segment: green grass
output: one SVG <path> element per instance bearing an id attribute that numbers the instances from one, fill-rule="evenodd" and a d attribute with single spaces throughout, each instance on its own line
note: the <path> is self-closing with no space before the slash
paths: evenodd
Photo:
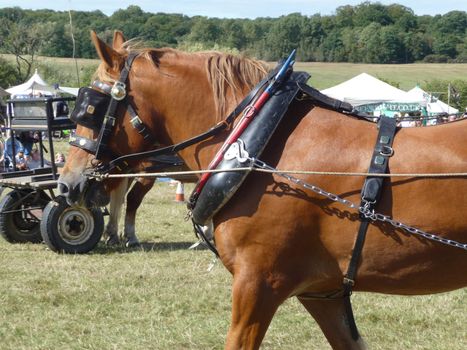
<path id="1" fill-rule="evenodd" d="M 450 81 L 458 79 L 467 80 L 467 64 L 367 64 L 335 63 L 303 63 L 299 62 L 295 64 L 295 70 L 304 70 L 313 75 L 308 83 L 319 89 L 324 89 L 345 81 L 359 74 L 364 72 L 397 85 L 404 90 L 410 90 L 418 84 L 422 84 L 428 81 L 437 80 L 445 80 Z"/>
<path id="2" fill-rule="evenodd" d="M 214 257 L 208 250 L 187 250 L 196 240 L 189 223 L 183 220 L 186 210 L 184 205 L 174 202 L 175 188 L 166 183 L 157 183 L 144 202 L 137 221 L 137 232 L 143 243 L 143 249 L 108 248 L 101 243 L 94 251 L 86 255 L 61 255 L 51 252 L 42 244 L 10 244 L 0 239 L 0 350 L 82 349 L 222 349 L 230 320 L 230 305 L 231 277 L 219 261 L 208 271 Z M 437 295 L 416 297 L 402 297 L 363 293 L 356 293 L 352 299 L 358 327 L 372 349 L 464 350 L 467 346 L 467 308 L 466 303 L 467 289 Z M 291 299 L 280 308 L 267 333 L 262 349 L 330 349 L 316 324 L 296 300 Z M 193 186 L 186 185 L 187 194 Z"/>

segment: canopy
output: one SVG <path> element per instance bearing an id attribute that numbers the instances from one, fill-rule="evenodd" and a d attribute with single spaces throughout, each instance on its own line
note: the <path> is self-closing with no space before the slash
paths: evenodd
<path id="1" fill-rule="evenodd" d="M 406 92 L 388 84 L 366 73 L 362 73 L 336 86 L 320 91 L 329 96 L 349 103 L 356 107 L 363 105 L 373 105 L 386 102 L 408 104 L 415 104 L 424 103 L 424 100 L 407 94 Z"/>
<path id="2" fill-rule="evenodd" d="M 43 95 L 48 96 L 55 95 L 61 93 L 65 93 L 77 95 L 77 89 L 71 88 L 65 88 L 52 86 L 47 84 L 39 75 L 36 68 L 35 72 L 29 80 L 24 83 L 10 88 L 5 90 L 14 97 L 14 95 Z M 64 90 L 66 89 L 73 89 L 71 90 Z"/>
<path id="3" fill-rule="evenodd" d="M 459 112 L 459 110 L 448 105 L 430 94 L 426 92 L 422 89 L 417 86 L 407 92 L 407 93 L 414 98 L 423 98 L 426 102 L 427 108 L 427 112 L 431 115 L 445 113 L 450 114 L 454 114 Z"/>

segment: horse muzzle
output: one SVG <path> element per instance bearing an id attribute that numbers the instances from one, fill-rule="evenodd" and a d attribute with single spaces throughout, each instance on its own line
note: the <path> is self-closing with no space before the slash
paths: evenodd
<path id="1" fill-rule="evenodd" d="M 89 208 L 106 206 L 110 201 L 110 195 L 102 182 L 94 179 L 89 179 L 83 176 L 79 181 L 73 183 L 65 179 L 59 178 L 57 187 L 59 194 L 65 197 L 68 204 L 71 205 L 83 205 Z"/>

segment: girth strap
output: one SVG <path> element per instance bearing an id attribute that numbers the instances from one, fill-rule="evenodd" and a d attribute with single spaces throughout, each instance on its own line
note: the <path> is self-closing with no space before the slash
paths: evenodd
<path id="1" fill-rule="evenodd" d="M 343 281 L 344 299 L 347 320 L 353 340 L 358 340 L 360 336 L 355 321 L 351 305 L 350 297 L 352 293 L 352 289 L 354 285 L 359 261 L 363 247 L 366 235 L 371 218 L 365 216 L 360 214 L 361 223 L 357 234 L 348 268 Z M 379 133 L 372 157 L 369 169 L 369 173 L 381 174 L 387 172 L 389 159 L 393 154 L 392 146 L 396 130 L 396 119 L 382 116 L 379 124 Z M 370 176 L 366 178 L 361 194 L 361 206 L 373 210 L 381 196 L 381 192 L 384 179 L 383 177 L 372 177 Z"/>

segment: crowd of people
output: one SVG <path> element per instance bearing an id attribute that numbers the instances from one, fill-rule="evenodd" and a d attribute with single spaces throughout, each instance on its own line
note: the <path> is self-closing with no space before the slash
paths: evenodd
<path id="1" fill-rule="evenodd" d="M 37 144 L 39 141 L 40 133 L 36 132 L 22 132 L 14 137 L 11 136 L 11 132 L 7 130 L 6 135 L 6 139 L 0 143 L 0 149 L 1 153 L 0 160 L 0 164 L 4 171 L 13 170 L 13 166 L 17 170 L 23 170 L 34 169 L 42 166 L 41 154 Z M 55 156 L 55 164 L 60 165 L 65 162 L 64 154 L 59 152 Z M 51 162 L 45 158 L 43 161 L 43 166 L 50 166 Z"/>
<path id="2" fill-rule="evenodd" d="M 454 114 L 450 115 L 446 114 L 441 114 L 434 116 L 428 117 L 424 117 L 418 114 L 412 115 L 407 113 L 402 116 L 397 113 L 393 116 L 398 120 L 398 126 L 403 127 L 414 127 L 436 125 L 454 121 L 458 119 L 465 118 L 467 117 L 467 112 L 463 115 L 458 115 Z"/>

